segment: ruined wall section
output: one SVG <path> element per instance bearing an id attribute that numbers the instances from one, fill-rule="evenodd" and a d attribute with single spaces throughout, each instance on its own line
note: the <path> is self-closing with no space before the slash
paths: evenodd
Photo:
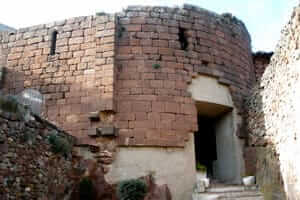
<path id="1" fill-rule="evenodd" d="M 270 63 L 271 57 L 273 54 L 273 52 L 257 52 L 253 54 L 253 60 L 255 71 L 255 77 L 257 82 L 260 81 L 261 78 L 266 68 Z"/>
<path id="2" fill-rule="evenodd" d="M 249 101 L 248 121 L 249 135 L 249 147 L 246 154 L 249 159 L 249 163 L 253 163 L 256 168 L 259 183 L 265 193 L 265 199 L 284 199 L 284 195 L 288 199 L 300 199 L 300 169 L 299 160 L 300 150 L 299 146 L 300 142 L 299 136 L 300 130 L 299 116 L 300 112 L 299 101 L 300 94 L 299 90 L 300 82 L 300 72 L 299 68 L 300 60 L 299 54 L 300 36 L 299 32 L 300 8 L 299 6 L 294 9 L 291 19 L 282 31 L 281 38 L 272 57 L 270 65 L 266 69 L 259 84 L 254 90 L 252 98 Z M 257 156 L 254 160 L 249 158 L 249 152 L 257 152 Z"/>
<path id="3" fill-rule="evenodd" d="M 89 113 L 104 110 L 114 110 L 114 72 L 113 68 L 114 62 L 115 20 L 114 16 L 106 15 L 98 16 L 78 17 L 46 24 L 17 30 L 14 34 L 2 33 L 0 37 L 1 56 L 0 63 L 6 67 L 5 83 L 4 92 L 16 94 L 20 92 L 25 88 L 31 88 L 39 90 L 44 96 L 46 100 L 46 106 L 44 116 L 65 130 L 82 139 L 88 139 L 88 131 L 100 124 L 91 123 L 89 119 Z M 54 30 L 58 31 L 57 37 L 55 54 L 50 56 L 51 36 Z"/>
<path id="4" fill-rule="evenodd" d="M 118 31 L 118 44 L 116 60 L 118 69 L 117 89 L 118 93 L 118 107 L 116 117 L 117 126 L 120 130 L 118 144 L 126 146 L 164 146 L 183 147 L 185 142 L 188 138 L 188 133 L 196 131 L 198 127 L 197 122 L 197 112 L 195 104 L 187 90 L 188 85 L 198 74 L 202 74 L 217 77 L 219 82 L 229 86 L 235 106 L 239 114 L 243 114 L 243 98 L 248 95 L 255 79 L 251 52 L 250 37 L 243 23 L 229 14 L 219 15 L 197 7 L 186 5 L 182 8 L 148 7 L 128 7 L 124 12 L 117 14 L 119 18 Z M 242 136 L 242 130 L 236 132 Z"/>

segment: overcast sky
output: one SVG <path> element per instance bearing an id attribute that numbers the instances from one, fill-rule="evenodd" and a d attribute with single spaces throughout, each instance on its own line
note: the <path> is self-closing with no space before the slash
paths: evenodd
<path id="1" fill-rule="evenodd" d="M 287 22 L 290 17 L 293 7 L 297 5 L 298 0 L 51 0 L 47 1 L 43 0 L 3 0 L 0 9 L 0 22 L 13 27 L 18 28 L 50 22 L 76 16 L 92 15 L 99 11 L 112 12 L 120 11 L 128 5 L 166 5 L 170 6 L 177 5 L 181 5 L 185 3 L 193 4 L 214 11 L 218 13 L 231 12 L 245 23 L 252 37 L 252 44 L 254 51 L 260 50 L 269 51 L 273 50 L 280 36 L 280 31 Z"/>

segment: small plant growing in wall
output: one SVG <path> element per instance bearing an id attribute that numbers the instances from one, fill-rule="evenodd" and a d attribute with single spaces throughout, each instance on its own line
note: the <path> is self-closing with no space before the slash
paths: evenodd
<path id="1" fill-rule="evenodd" d="M 206 170 L 206 167 L 199 162 L 197 162 L 196 167 L 197 171 L 204 172 L 206 172 L 207 168 Z"/>
<path id="2" fill-rule="evenodd" d="M 51 150 L 55 153 L 59 153 L 63 155 L 64 157 L 68 157 L 71 151 L 71 147 L 72 148 L 70 144 L 66 139 L 59 136 L 55 133 L 51 133 L 51 134 L 48 139 L 49 142 L 51 146 Z"/>
<path id="3" fill-rule="evenodd" d="M 122 181 L 118 184 L 117 189 L 117 195 L 120 200 L 143 200 L 147 192 L 147 186 L 145 182 L 139 179 L 131 179 L 129 180 Z"/>
<path id="4" fill-rule="evenodd" d="M 160 64 L 156 63 L 157 64 L 153 64 L 152 67 L 155 69 L 159 69 L 161 67 Z"/>
<path id="5" fill-rule="evenodd" d="M 18 107 L 19 109 L 18 104 L 19 104 L 15 96 L 9 95 L 5 96 L 0 96 L 0 109 L 5 111 L 8 112 L 13 113 L 17 113 L 18 111 Z"/>

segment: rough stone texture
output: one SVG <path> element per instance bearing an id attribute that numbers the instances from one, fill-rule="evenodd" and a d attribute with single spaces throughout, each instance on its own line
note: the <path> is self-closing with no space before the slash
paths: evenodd
<path id="1" fill-rule="evenodd" d="M 259 84 L 254 90 L 253 95 L 248 102 L 249 112 L 248 110 L 249 148 L 245 153 L 257 151 L 257 157 L 253 159 L 248 158 L 248 163 L 256 161 L 258 180 L 262 187 L 263 191 L 267 192 L 266 199 L 284 199 L 279 196 L 275 197 L 270 195 L 274 189 L 274 186 L 281 187 L 277 192 L 284 191 L 281 195 L 286 195 L 286 198 L 295 200 L 300 199 L 300 171 L 299 158 L 300 152 L 299 143 L 300 145 L 299 134 L 300 129 L 299 116 L 300 112 L 299 101 L 300 94 L 299 90 L 300 78 L 299 61 L 300 57 L 299 44 L 300 44 L 299 35 L 300 6 L 294 9 L 291 19 L 282 31 L 282 36 L 269 65 L 266 69 Z"/>
<path id="2" fill-rule="evenodd" d="M 228 85 L 231 93 L 234 104 L 239 114 L 243 113 L 243 100 L 248 93 L 255 80 L 253 66 L 249 34 L 242 22 L 229 14 L 219 15 L 197 7 L 186 5 L 182 8 L 152 7 L 142 7 L 136 6 L 130 7 L 119 14 L 120 20 L 118 21 L 119 33 L 116 56 L 118 71 L 117 87 L 118 97 L 118 107 L 116 115 L 116 122 L 120 132 L 118 143 L 124 146 L 167 146 L 184 147 L 189 132 L 194 132 L 198 129 L 197 120 L 197 112 L 195 103 L 187 89 L 192 80 L 199 74 L 212 76 L 217 78 L 219 83 Z M 186 49 L 182 49 L 181 34 L 187 41 Z"/>
<path id="3" fill-rule="evenodd" d="M 47 138 L 54 132 L 62 137 L 66 138 L 70 144 L 74 143 L 76 139 L 50 124 L 46 121 L 39 118 L 33 118 L 27 122 L 17 119 L 14 114 L 6 113 L 1 111 L 0 116 L 0 200 L 26 199 L 30 200 L 35 199 L 61 199 L 69 193 L 67 189 L 74 183 L 68 176 L 68 170 L 72 169 L 72 164 L 70 155 L 66 158 L 60 154 L 54 154 L 52 151 Z"/>
<path id="4" fill-rule="evenodd" d="M 253 54 L 253 60 L 255 71 L 256 81 L 260 81 L 260 79 L 264 72 L 267 66 L 269 65 L 271 57 L 273 54 L 273 52 L 257 52 Z"/>
<path id="5" fill-rule="evenodd" d="M 111 110 L 115 110 L 114 99 L 114 87 L 113 87 L 115 76 L 114 60 L 115 20 L 114 16 L 107 15 L 99 16 L 77 17 L 66 20 L 20 29 L 13 33 L 0 33 L 0 67 L 6 67 L 5 82 L 4 92 L 15 94 L 21 92 L 25 88 L 31 88 L 39 90 L 45 97 L 46 101 L 46 107 L 44 113 L 44 117 L 80 139 L 87 144 L 89 138 L 87 134 L 90 129 L 95 129 L 96 126 L 103 126 L 98 122 L 90 122 L 89 117 L 89 112 Z M 54 30 L 58 31 L 57 38 L 55 55 L 50 55 L 51 35 Z"/>
<path id="6" fill-rule="evenodd" d="M 248 93 L 255 80 L 251 52 L 250 37 L 243 23 L 229 14 L 219 15 L 191 5 L 186 5 L 182 8 L 152 7 L 138 7 L 132 6 L 114 16 L 105 14 L 98 16 L 79 17 L 17 30 L 14 34 L 0 33 L 0 65 L 7 68 L 4 92 L 17 93 L 26 88 L 35 88 L 45 95 L 46 100 L 45 117 L 80 139 L 80 143 L 96 145 L 100 142 L 92 139 L 87 135 L 95 135 L 96 127 L 114 126 L 119 129 L 118 145 L 127 146 L 168 146 L 183 147 L 185 142 L 188 138 L 188 133 L 197 130 L 197 114 L 195 104 L 187 90 L 188 85 L 198 73 L 216 77 L 220 83 L 228 85 L 232 94 L 234 103 L 239 113 L 243 113 L 243 99 Z M 109 122 L 93 122 L 89 120 L 89 112 L 103 112 L 107 114 L 108 110 Z M 51 32 L 57 29 L 56 55 L 50 55 Z M 180 43 L 183 39 L 186 44 Z"/>

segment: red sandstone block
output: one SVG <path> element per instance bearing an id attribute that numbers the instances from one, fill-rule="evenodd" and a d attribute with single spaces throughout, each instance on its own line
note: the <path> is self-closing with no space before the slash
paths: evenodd
<path id="1" fill-rule="evenodd" d="M 180 81 L 176 81 L 175 84 L 175 88 L 177 89 L 186 90 L 187 89 L 187 85 L 186 82 Z"/>
<path id="2" fill-rule="evenodd" d="M 131 17 L 130 19 L 130 23 L 133 24 L 145 24 L 146 22 L 146 18 L 144 17 Z"/>
<path id="3" fill-rule="evenodd" d="M 180 111 L 180 104 L 171 102 L 166 102 L 165 105 L 165 112 L 170 113 L 179 113 Z"/>
<path id="4" fill-rule="evenodd" d="M 170 48 L 166 48 L 160 47 L 159 50 L 159 54 L 164 55 L 169 55 L 169 56 L 173 55 L 174 51 L 174 50 Z"/>
<path id="5" fill-rule="evenodd" d="M 103 55 L 104 58 L 109 57 L 113 57 L 114 55 L 114 51 L 106 51 L 108 52 L 104 52 Z"/>
<path id="6" fill-rule="evenodd" d="M 164 80 L 163 83 L 163 87 L 169 89 L 174 89 L 175 87 L 175 81 Z"/>
<path id="7" fill-rule="evenodd" d="M 143 80 L 151 80 L 155 79 L 155 74 L 153 73 L 142 73 L 141 76 Z"/>
<path id="8" fill-rule="evenodd" d="M 153 32 L 138 32 L 137 34 L 137 38 L 145 39 L 154 38 L 158 38 L 158 34 Z"/>
<path id="9" fill-rule="evenodd" d="M 124 25 L 124 28 L 127 30 L 125 31 L 132 32 L 140 32 L 142 30 L 142 26 L 137 24 L 132 24 L 128 25 Z"/>
<path id="10" fill-rule="evenodd" d="M 80 50 L 80 44 L 75 44 L 73 45 L 69 45 L 69 50 L 72 51 L 76 51 Z"/>
<path id="11" fill-rule="evenodd" d="M 163 88 L 163 81 L 161 80 L 151 80 L 150 82 L 150 86 L 153 88 Z"/>
<path id="12" fill-rule="evenodd" d="M 107 37 L 102 37 L 100 40 L 100 44 L 102 44 L 113 43 L 115 40 L 114 36 L 111 36 Z"/>
<path id="13" fill-rule="evenodd" d="M 155 123 L 154 121 L 146 120 L 144 121 L 129 121 L 129 128 L 155 128 Z"/>
<path id="14" fill-rule="evenodd" d="M 131 38 L 129 42 L 130 45 L 133 46 L 139 46 L 140 44 L 140 39 L 137 39 Z"/>
<path id="15" fill-rule="evenodd" d="M 128 113 L 132 111 L 132 102 L 128 101 L 120 101 L 118 104 L 118 112 L 122 112 L 121 113 L 123 112 Z"/>
<path id="16" fill-rule="evenodd" d="M 96 49 L 92 48 L 94 49 L 89 49 L 85 50 L 85 54 L 83 55 L 88 56 L 95 56 L 96 54 Z"/>
<path id="17" fill-rule="evenodd" d="M 130 54 L 131 52 L 131 47 L 129 46 L 120 46 L 118 49 L 118 53 L 121 54 Z"/>
<path id="18" fill-rule="evenodd" d="M 155 90 L 151 88 L 142 88 L 142 91 L 144 95 L 149 95 L 154 94 Z"/>
<path id="19" fill-rule="evenodd" d="M 136 112 L 135 115 L 135 120 L 138 121 L 143 121 L 148 120 L 148 116 L 146 112 Z"/>
<path id="20" fill-rule="evenodd" d="M 74 37 L 76 38 L 71 38 L 69 39 L 69 43 L 70 45 L 79 44 L 83 43 L 83 37 Z"/>
<path id="21" fill-rule="evenodd" d="M 130 94 L 137 95 L 138 94 L 142 94 L 142 88 L 131 88 L 130 90 Z"/>
<path id="22" fill-rule="evenodd" d="M 184 114 L 188 114 L 195 115 L 197 114 L 196 106 L 193 104 L 181 104 L 180 108 L 180 112 Z"/>
<path id="23" fill-rule="evenodd" d="M 81 101 L 80 97 L 74 97 L 70 98 L 66 98 L 67 105 L 68 104 L 77 104 L 81 102 Z"/>
<path id="24" fill-rule="evenodd" d="M 171 121 L 175 120 L 175 114 L 167 113 L 161 113 L 161 121 Z"/>
<path id="25" fill-rule="evenodd" d="M 156 47 L 151 47 L 145 46 L 147 47 L 143 47 L 143 53 L 148 54 L 157 54 L 158 52 L 158 48 Z"/>
<path id="26" fill-rule="evenodd" d="M 162 56 L 162 60 L 165 61 L 174 61 L 172 62 L 176 61 L 176 57 L 172 56 Z"/>
<path id="27" fill-rule="evenodd" d="M 80 49 L 83 50 L 89 49 L 92 48 L 96 48 L 96 43 L 94 42 L 90 42 L 88 43 L 84 43 L 80 45 Z"/>
<path id="28" fill-rule="evenodd" d="M 121 129 L 128 129 L 129 128 L 129 124 L 128 121 L 117 121 L 115 122 L 116 128 Z"/>
<path id="29" fill-rule="evenodd" d="M 140 54 L 138 55 L 142 54 L 142 47 L 131 47 L 131 52 L 134 54 Z"/>
<path id="30" fill-rule="evenodd" d="M 140 45 L 143 46 L 152 46 L 152 39 L 144 39 L 140 40 Z"/>
<path id="31" fill-rule="evenodd" d="M 182 81 L 183 80 L 182 75 L 178 74 L 168 74 L 168 76 L 169 80 Z"/>
<path id="32" fill-rule="evenodd" d="M 143 86 L 141 85 L 141 81 L 135 80 L 125 80 L 121 82 L 121 87 L 124 88 L 128 88 L 139 87 Z"/>
<path id="33" fill-rule="evenodd" d="M 165 103 L 164 102 L 154 101 L 152 103 L 152 112 L 165 112 Z"/>
<path id="34" fill-rule="evenodd" d="M 137 102 L 133 102 L 133 104 L 132 111 L 139 112 L 147 112 L 151 111 L 151 102 L 145 101 L 135 101 Z"/>
<path id="35" fill-rule="evenodd" d="M 13 54 L 9 54 L 7 58 L 9 60 L 14 60 L 18 59 L 22 57 L 22 53 L 17 53 Z"/>
<path id="36" fill-rule="evenodd" d="M 81 51 L 75 51 L 74 50 L 73 55 L 76 59 L 76 57 L 83 57 L 84 55 L 84 51 L 83 50 Z"/>
<path id="37" fill-rule="evenodd" d="M 153 46 L 158 47 L 168 47 L 169 44 L 168 40 L 153 40 Z"/>
<path id="38" fill-rule="evenodd" d="M 135 120 L 135 114 L 133 113 L 118 113 L 116 117 L 118 119 L 121 121 L 124 121 Z"/>
<path id="39" fill-rule="evenodd" d="M 157 29 L 155 25 L 150 25 L 146 24 L 148 25 L 142 25 L 142 31 L 149 32 L 156 32 Z"/>

